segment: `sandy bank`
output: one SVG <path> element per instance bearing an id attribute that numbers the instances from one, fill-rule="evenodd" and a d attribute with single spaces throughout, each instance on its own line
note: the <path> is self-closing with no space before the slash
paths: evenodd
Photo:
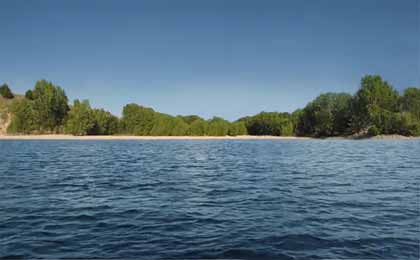
<path id="1" fill-rule="evenodd" d="M 329 140 L 420 140 L 420 137 L 407 136 L 399 135 L 379 135 L 370 137 L 364 136 L 355 136 L 339 137 L 341 136 L 335 137 L 329 137 L 324 139 Z"/>
<path id="2" fill-rule="evenodd" d="M 369 139 L 378 140 L 416 140 L 414 139 L 420 140 L 420 137 L 403 136 L 401 135 L 380 135 L 372 137 Z"/>
<path id="3" fill-rule="evenodd" d="M 278 140 L 307 140 L 312 138 L 304 137 L 297 137 L 289 136 L 291 137 L 267 136 L 203 136 L 117 136 L 119 135 L 111 136 L 83 136 L 61 135 L 0 135 L 0 140 L 249 140 L 257 139 Z"/>
<path id="4" fill-rule="evenodd" d="M 350 137 L 340 137 L 318 138 L 305 137 L 285 136 L 252 136 L 248 135 L 240 136 L 117 136 L 119 135 L 111 136 L 83 136 L 61 135 L 0 135 L 0 140 L 420 140 L 420 137 L 410 137 L 398 135 L 380 135 L 373 137 L 358 138 Z"/>

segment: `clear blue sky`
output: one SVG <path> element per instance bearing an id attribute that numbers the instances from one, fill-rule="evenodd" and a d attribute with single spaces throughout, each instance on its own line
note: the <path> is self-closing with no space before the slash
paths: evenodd
<path id="1" fill-rule="evenodd" d="M 399 90 L 409 86 L 419 86 L 420 0 L 272 0 L 254 1 L 240 0 L 203 0 L 97 1 L 1 0 L 0 5 L 0 82 L 7 82 L 15 92 L 22 93 L 33 86 L 36 80 L 44 78 L 63 87 L 71 100 L 76 98 L 89 99 L 94 107 L 104 107 L 119 116 L 125 104 L 132 102 L 150 106 L 159 111 L 172 114 L 197 114 L 207 118 L 214 115 L 222 116 L 230 120 L 262 111 L 292 111 L 302 106 L 322 92 L 335 91 L 354 92 L 358 87 L 360 79 L 364 74 L 380 74 Z"/>

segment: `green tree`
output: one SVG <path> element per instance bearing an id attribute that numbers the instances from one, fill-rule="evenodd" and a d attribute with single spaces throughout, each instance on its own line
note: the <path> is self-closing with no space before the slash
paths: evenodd
<path id="1" fill-rule="evenodd" d="M 172 125 L 172 130 L 170 133 L 171 136 L 186 136 L 189 128 L 188 122 L 187 124 L 183 119 L 179 117 L 176 117 L 172 119 L 173 124 Z"/>
<path id="2" fill-rule="evenodd" d="M 33 105 L 35 116 L 36 123 L 40 131 L 55 131 L 64 123 L 64 119 L 67 114 L 69 109 L 68 104 L 68 100 L 63 89 L 58 86 L 53 85 L 52 83 L 45 80 L 41 80 L 35 83 L 35 87 L 33 91 Z"/>
<path id="3" fill-rule="evenodd" d="M 7 84 L 4 84 L 0 86 L 0 95 L 7 99 L 11 99 L 14 98 L 14 95 Z"/>
<path id="4" fill-rule="evenodd" d="M 138 104 L 127 104 L 123 109 L 123 114 L 121 122 L 124 132 L 128 134 L 144 136 L 145 135 L 150 135 L 152 129 L 154 125 L 156 118 L 156 113 L 153 109 L 137 105 Z"/>
<path id="5" fill-rule="evenodd" d="M 375 126 L 371 126 L 368 130 L 368 135 L 371 136 L 376 136 L 380 134 L 380 130 Z"/>
<path id="6" fill-rule="evenodd" d="M 402 99 L 402 110 L 408 112 L 409 112 L 419 120 L 420 120 L 420 88 L 418 88 L 410 87 L 405 90 Z"/>
<path id="7" fill-rule="evenodd" d="M 210 136 L 224 136 L 228 135 L 229 131 L 229 127 L 230 123 L 222 118 L 218 117 L 213 117 L 208 123 L 208 129 L 207 134 Z"/>
<path id="8" fill-rule="evenodd" d="M 200 119 L 196 120 L 191 123 L 187 132 L 188 135 L 195 136 L 207 136 L 208 134 L 208 130 L 209 126 L 208 122 L 203 119 Z"/>
<path id="9" fill-rule="evenodd" d="M 90 106 L 89 101 L 85 100 L 81 102 L 79 100 L 75 100 L 73 105 L 69 111 L 67 120 L 65 126 L 65 131 L 70 134 L 80 136 L 89 134 L 92 130 L 95 125 L 95 119 L 93 111 Z"/>
<path id="10" fill-rule="evenodd" d="M 351 124 L 353 132 L 357 133 L 367 128 L 372 125 L 373 118 L 378 117 L 375 113 L 379 113 L 384 110 L 391 112 L 398 112 L 399 106 L 399 94 L 389 83 L 383 80 L 380 76 L 374 75 L 375 76 L 369 75 L 362 78 L 360 88 L 355 95 L 351 105 L 352 115 Z"/>
<path id="11" fill-rule="evenodd" d="M 35 115 L 32 102 L 24 99 L 14 101 L 11 107 L 12 119 L 11 123 L 8 128 L 8 132 L 16 134 L 16 133 L 29 134 L 36 130 L 35 119 Z"/>
<path id="12" fill-rule="evenodd" d="M 387 110 L 379 108 L 380 107 L 373 107 L 370 112 L 371 113 L 370 118 L 370 128 L 374 127 L 379 130 L 379 134 L 398 134 L 400 129 L 398 129 L 399 119 L 399 113 L 391 112 Z"/>
<path id="13" fill-rule="evenodd" d="M 228 135 L 233 136 L 244 135 L 248 135 L 245 123 L 240 121 L 236 121 L 236 122 L 230 124 L 229 127 Z"/>
<path id="14" fill-rule="evenodd" d="M 189 115 L 185 116 L 178 116 L 183 119 L 184 122 L 190 125 L 191 124 L 195 121 L 198 120 L 203 120 L 202 118 L 196 115 Z"/>
<path id="15" fill-rule="evenodd" d="M 379 131 L 380 134 L 397 134 L 409 136 L 418 136 L 420 133 L 420 123 L 417 119 L 412 113 L 408 112 L 396 113 L 390 112 L 386 110 L 380 110 L 380 112 L 374 114 L 373 123 L 373 127 L 376 127 Z"/>
<path id="16" fill-rule="evenodd" d="M 296 131 L 297 135 L 322 136 L 329 136 L 342 135 L 348 132 L 350 121 L 350 114 L 349 112 L 350 102 L 352 98 L 351 95 L 344 93 L 326 93 L 319 96 L 311 102 L 299 113 L 299 117 L 297 121 Z"/>
<path id="17" fill-rule="evenodd" d="M 302 116 L 304 112 L 303 109 L 296 109 L 291 115 L 291 119 L 293 126 L 293 133 L 297 136 L 298 128 L 299 121 Z"/>
<path id="18" fill-rule="evenodd" d="M 399 134 L 409 136 L 420 136 L 420 121 L 416 116 L 409 112 L 404 112 L 400 114 L 398 129 L 399 127 Z"/>
<path id="19" fill-rule="evenodd" d="M 93 109 L 92 111 L 94 120 L 94 124 L 92 128 L 91 130 L 90 128 L 89 134 L 96 135 L 112 135 L 118 133 L 119 129 L 119 118 L 113 115 L 109 112 L 104 110 L 105 109 Z"/>
<path id="20" fill-rule="evenodd" d="M 149 135 L 156 136 L 170 136 L 174 126 L 174 121 L 173 117 L 170 116 L 165 114 L 159 114 L 155 115 L 152 129 L 150 131 Z"/>
<path id="21" fill-rule="evenodd" d="M 156 113 L 155 115 L 155 119 L 153 125 L 153 126 L 150 132 L 150 135 L 155 136 L 182 136 L 187 135 L 187 131 L 189 127 L 189 125 L 185 122 L 181 116 L 174 117 L 166 114 Z"/>
<path id="22" fill-rule="evenodd" d="M 251 135 L 263 135 L 284 136 L 288 136 L 293 135 L 293 131 L 294 127 L 292 119 L 289 113 L 266 112 L 262 112 L 252 117 L 245 117 L 237 120 L 246 124 L 247 132 Z"/>
<path id="23" fill-rule="evenodd" d="M 27 90 L 25 93 L 25 98 L 29 100 L 33 100 L 34 99 L 32 90 Z"/>

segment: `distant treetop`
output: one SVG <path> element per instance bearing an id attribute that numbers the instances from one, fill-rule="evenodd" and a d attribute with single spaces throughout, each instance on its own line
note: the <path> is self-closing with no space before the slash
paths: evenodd
<path id="1" fill-rule="evenodd" d="M 14 95 L 7 84 L 4 84 L 0 86 L 0 95 L 4 97 L 5 98 L 10 99 L 14 98 Z"/>
<path id="2" fill-rule="evenodd" d="M 124 106 L 121 119 L 102 109 L 91 108 L 89 102 L 76 100 L 73 105 L 69 106 L 67 97 L 63 89 L 46 80 L 37 81 L 34 88 L 25 92 L 25 99 L 14 99 L 11 106 L 12 122 L 8 130 L 14 133 L 67 133 L 75 135 L 107 135 L 118 134 L 152 136 L 179 136 L 186 135 L 195 136 L 258 135 L 289 136 L 293 135 L 319 137 L 354 135 L 374 135 L 383 134 L 420 135 L 420 88 L 412 87 L 406 89 L 402 96 L 386 81 L 377 75 L 367 75 L 361 79 L 359 90 L 353 95 L 345 93 L 327 93 L 321 94 L 302 109 L 298 109 L 292 113 L 272 112 L 262 112 L 252 116 L 247 116 L 231 122 L 219 117 L 215 117 L 206 120 L 196 115 L 178 116 L 173 116 L 155 111 L 151 108 L 132 103 Z M 7 84 L 3 84 L 0 88 L 0 94 L 5 98 L 12 99 L 14 95 Z"/>

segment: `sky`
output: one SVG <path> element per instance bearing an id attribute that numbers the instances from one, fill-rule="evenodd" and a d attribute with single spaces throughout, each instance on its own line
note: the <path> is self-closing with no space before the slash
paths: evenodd
<path id="1" fill-rule="evenodd" d="M 420 86 L 420 0 L 262 0 L 160 0 L 140 1 L 77 0 L 67 1 L 43 0 L 1 0 L 0 5 L 0 82 L 7 82 L 15 93 L 23 93 L 34 86 L 37 80 L 46 79 L 64 88 L 70 100 L 89 99 L 92 106 L 106 109 L 117 115 L 121 115 L 122 107 L 129 103 L 136 103 L 153 108 L 158 111 L 175 115 L 197 114 L 206 118 L 221 116 L 230 120 L 264 111 L 280 111 L 291 112 L 304 106 L 322 92 L 356 92 L 363 74 L 379 74 L 400 91 L 409 86 Z"/>

